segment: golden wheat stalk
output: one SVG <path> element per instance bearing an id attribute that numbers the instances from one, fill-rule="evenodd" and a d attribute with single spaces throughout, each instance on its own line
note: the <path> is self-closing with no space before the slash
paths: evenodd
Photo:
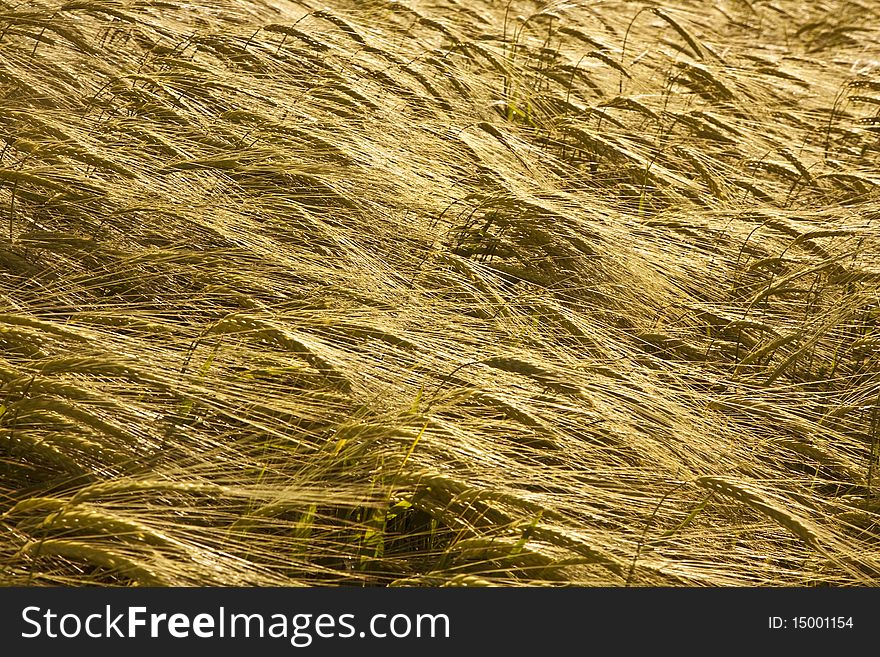
<path id="1" fill-rule="evenodd" d="M 791 532 L 807 544 L 813 546 L 819 545 L 819 532 L 810 522 L 787 509 L 751 486 L 722 477 L 701 477 L 696 480 L 696 484 L 701 487 L 731 498 L 741 502 L 767 516 Z"/>

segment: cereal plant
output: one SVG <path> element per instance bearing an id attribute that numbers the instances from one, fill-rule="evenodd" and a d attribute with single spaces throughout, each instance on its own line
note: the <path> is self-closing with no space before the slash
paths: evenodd
<path id="1" fill-rule="evenodd" d="M 760 3 L 399 0 L 149 2 L 144 0 L 0 0 L 0 581 L 3 585 L 726 586 L 860 586 L 880 583 L 880 102 L 880 6 L 853 0 Z"/>

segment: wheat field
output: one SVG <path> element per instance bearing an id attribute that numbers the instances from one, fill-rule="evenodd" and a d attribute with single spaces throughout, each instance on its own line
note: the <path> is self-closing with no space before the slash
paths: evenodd
<path id="1" fill-rule="evenodd" d="M 142 586 L 867 586 L 880 581 L 880 4 L 867 1 L 748 1 L 330 0 L 2 1 L 0 15 L 0 585 Z"/>

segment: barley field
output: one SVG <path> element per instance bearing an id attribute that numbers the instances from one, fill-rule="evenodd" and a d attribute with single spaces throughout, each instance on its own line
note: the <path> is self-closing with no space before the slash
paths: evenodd
<path id="1" fill-rule="evenodd" d="M 880 6 L 871 0 L 564 1 L 516 0 L 95 0 L 0 1 L 0 584 L 36 586 L 872 586 L 880 582 Z"/>

